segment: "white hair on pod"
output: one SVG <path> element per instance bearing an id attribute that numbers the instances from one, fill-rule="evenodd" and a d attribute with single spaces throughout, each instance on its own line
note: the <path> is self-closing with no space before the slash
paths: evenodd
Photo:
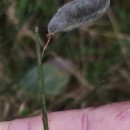
<path id="1" fill-rule="evenodd" d="M 109 6 L 110 2 L 110 0 L 74 0 L 64 5 L 60 8 L 58 10 L 51 20 L 50 21 L 48 25 L 48 31 L 52 33 L 56 33 L 61 32 L 72 30 L 73 28 L 80 27 L 82 25 L 90 23 L 95 20 L 101 17 L 107 10 Z"/>

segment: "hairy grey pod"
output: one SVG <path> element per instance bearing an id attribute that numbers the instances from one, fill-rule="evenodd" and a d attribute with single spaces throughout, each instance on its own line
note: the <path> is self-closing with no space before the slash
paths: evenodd
<path id="1" fill-rule="evenodd" d="M 48 31 L 52 33 L 56 33 L 61 32 L 72 30 L 73 28 L 80 27 L 80 26 L 85 24 L 90 23 L 95 20 L 99 18 L 105 13 L 109 6 L 110 2 L 110 0 L 74 0 L 66 4 L 60 8 L 58 10 L 54 16 L 50 21 L 48 25 Z"/>

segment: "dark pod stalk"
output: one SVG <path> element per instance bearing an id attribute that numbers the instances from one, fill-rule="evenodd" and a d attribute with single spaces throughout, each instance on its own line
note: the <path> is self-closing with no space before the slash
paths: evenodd
<path id="1" fill-rule="evenodd" d="M 110 0 L 74 0 L 66 4 L 60 8 L 58 10 L 54 16 L 49 23 L 48 27 L 48 31 L 52 33 L 56 33 L 66 31 L 72 30 L 74 28 L 82 26 L 80 25 L 88 24 L 94 21 L 102 16 L 107 10 L 109 6 L 110 2 Z"/>
<path id="2" fill-rule="evenodd" d="M 43 122 L 44 130 L 49 130 L 48 123 L 47 112 L 46 107 L 45 92 L 43 77 L 43 67 L 42 62 L 41 47 L 41 43 L 40 45 L 41 41 L 40 38 L 38 34 L 38 27 L 36 27 L 35 30 L 36 40 L 35 38 L 36 46 L 37 59 L 38 69 L 38 83 L 40 91 L 41 106 L 42 110 L 42 115 L 43 113 L 42 118 Z"/>

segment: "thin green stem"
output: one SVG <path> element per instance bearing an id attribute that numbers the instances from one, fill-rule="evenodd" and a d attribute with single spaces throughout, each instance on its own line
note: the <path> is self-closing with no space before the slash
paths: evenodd
<path id="1" fill-rule="evenodd" d="M 36 39 L 35 37 L 36 42 L 35 40 L 36 44 L 36 49 L 37 57 L 38 71 L 38 83 L 40 91 L 41 106 L 42 110 L 42 118 L 43 122 L 44 130 L 49 130 L 48 124 L 47 111 L 46 107 L 45 92 L 45 87 L 43 77 L 43 67 L 42 63 L 41 48 L 41 42 L 38 32 L 38 27 L 36 27 L 35 30 L 35 35 Z"/>

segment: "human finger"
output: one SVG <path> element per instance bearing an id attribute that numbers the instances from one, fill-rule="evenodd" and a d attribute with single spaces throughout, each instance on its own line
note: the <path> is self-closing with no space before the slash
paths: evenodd
<path id="1" fill-rule="evenodd" d="M 117 103 L 106 105 L 100 107 L 94 108 L 90 108 L 79 110 L 72 110 L 68 111 L 56 112 L 48 114 L 49 129 L 52 130 L 105 130 L 117 130 L 115 129 L 122 130 L 130 130 L 130 102 L 120 102 L 122 103 Z M 41 115 L 37 117 L 33 117 L 24 119 L 19 119 L 7 122 L 0 123 L 0 130 L 43 130 L 42 121 Z"/>

